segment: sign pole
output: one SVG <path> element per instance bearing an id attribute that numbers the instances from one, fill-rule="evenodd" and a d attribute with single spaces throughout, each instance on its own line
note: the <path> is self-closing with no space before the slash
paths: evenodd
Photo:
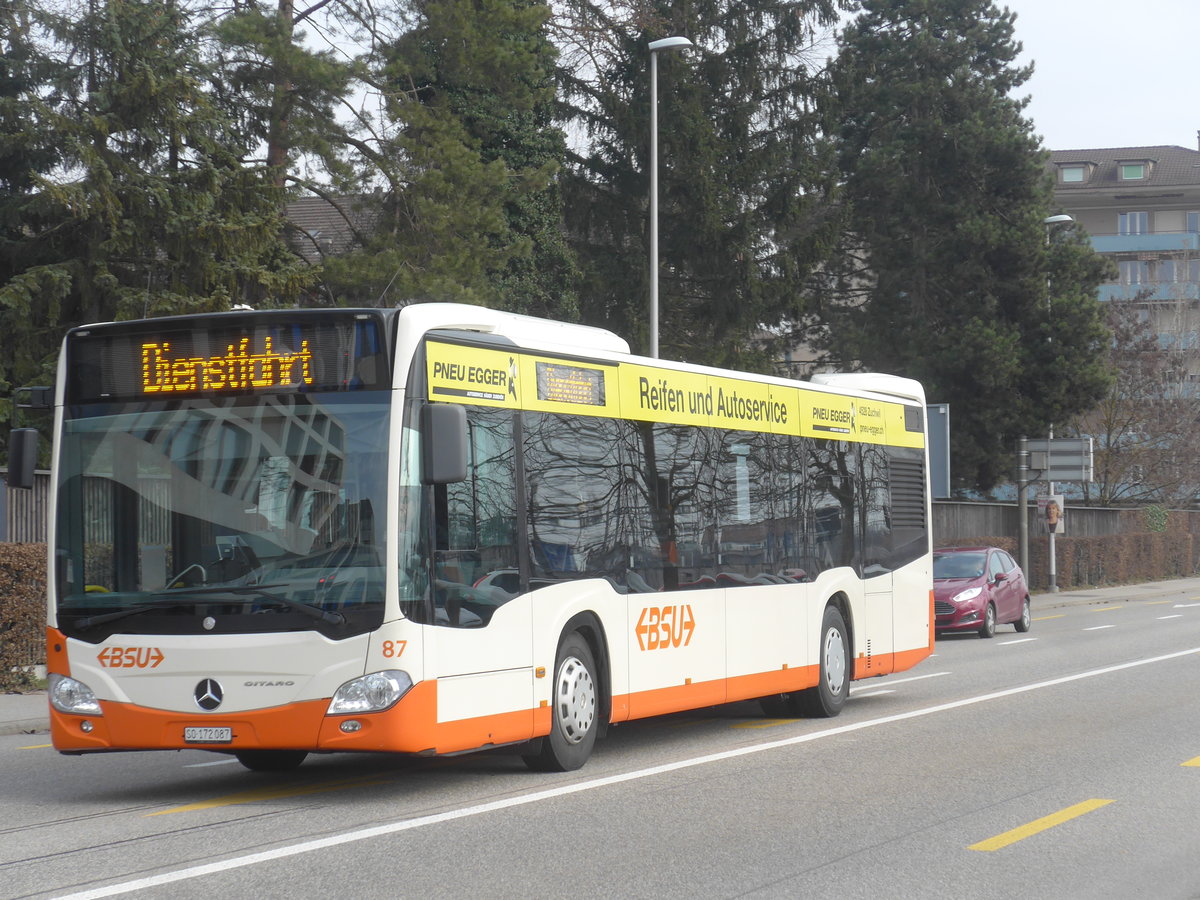
<path id="1" fill-rule="evenodd" d="M 1019 562 L 1022 572 L 1029 578 L 1029 534 L 1028 511 L 1028 488 L 1029 476 L 1027 439 L 1025 435 L 1020 435 L 1018 444 L 1017 477 L 1018 503 Z"/>

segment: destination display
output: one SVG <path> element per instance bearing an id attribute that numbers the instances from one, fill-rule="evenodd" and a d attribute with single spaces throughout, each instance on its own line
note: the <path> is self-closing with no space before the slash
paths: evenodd
<path id="1" fill-rule="evenodd" d="M 290 311 L 152 320 L 134 325 L 125 322 L 120 330 L 99 326 L 72 331 L 67 338 L 68 380 L 67 403 L 78 403 L 260 393 L 364 390 L 388 387 L 387 356 L 380 319 L 374 315 Z"/>
<path id="2" fill-rule="evenodd" d="M 429 399 L 530 410 L 757 431 L 918 448 L 925 446 L 921 410 L 898 402 L 876 401 L 792 385 L 783 385 L 706 373 L 661 368 L 638 362 L 620 363 L 562 360 L 530 352 L 491 349 L 429 340 L 426 344 L 426 371 Z"/>

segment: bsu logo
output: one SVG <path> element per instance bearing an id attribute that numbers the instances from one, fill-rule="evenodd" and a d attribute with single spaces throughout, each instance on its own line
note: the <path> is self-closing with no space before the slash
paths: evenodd
<path id="1" fill-rule="evenodd" d="M 635 630 L 640 649 L 644 651 L 660 649 L 676 648 L 689 645 L 695 629 L 695 620 L 690 604 L 676 606 L 648 607 L 643 609 Z"/>

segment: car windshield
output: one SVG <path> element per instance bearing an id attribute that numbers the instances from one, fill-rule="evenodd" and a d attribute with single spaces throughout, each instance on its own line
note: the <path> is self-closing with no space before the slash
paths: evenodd
<path id="1" fill-rule="evenodd" d="M 203 398 L 171 402 L 95 404 L 70 408 L 64 429 L 58 490 L 56 565 L 58 626 L 69 635 L 96 642 L 110 633 L 186 633 L 216 627 L 221 631 L 319 630 L 334 638 L 362 632 L 382 622 L 384 595 L 384 521 L 389 398 L 387 392 L 363 392 Z"/>
<path id="2" fill-rule="evenodd" d="M 982 576 L 986 562 L 986 552 L 965 552 L 959 553 L 935 554 L 933 562 L 934 579 L 940 579 L 973 578 Z"/>

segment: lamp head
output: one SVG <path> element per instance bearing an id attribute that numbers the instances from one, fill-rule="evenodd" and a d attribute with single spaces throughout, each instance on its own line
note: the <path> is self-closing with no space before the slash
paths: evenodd
<path id="1" fill-rule="evenodd" d="M 694 46 L 691 40 L 682 36 L 674 36 L 653 41 L 649 43 L 648 47 L 651 53 L 661 50 L 682 47 L 687 47 Z"/>

